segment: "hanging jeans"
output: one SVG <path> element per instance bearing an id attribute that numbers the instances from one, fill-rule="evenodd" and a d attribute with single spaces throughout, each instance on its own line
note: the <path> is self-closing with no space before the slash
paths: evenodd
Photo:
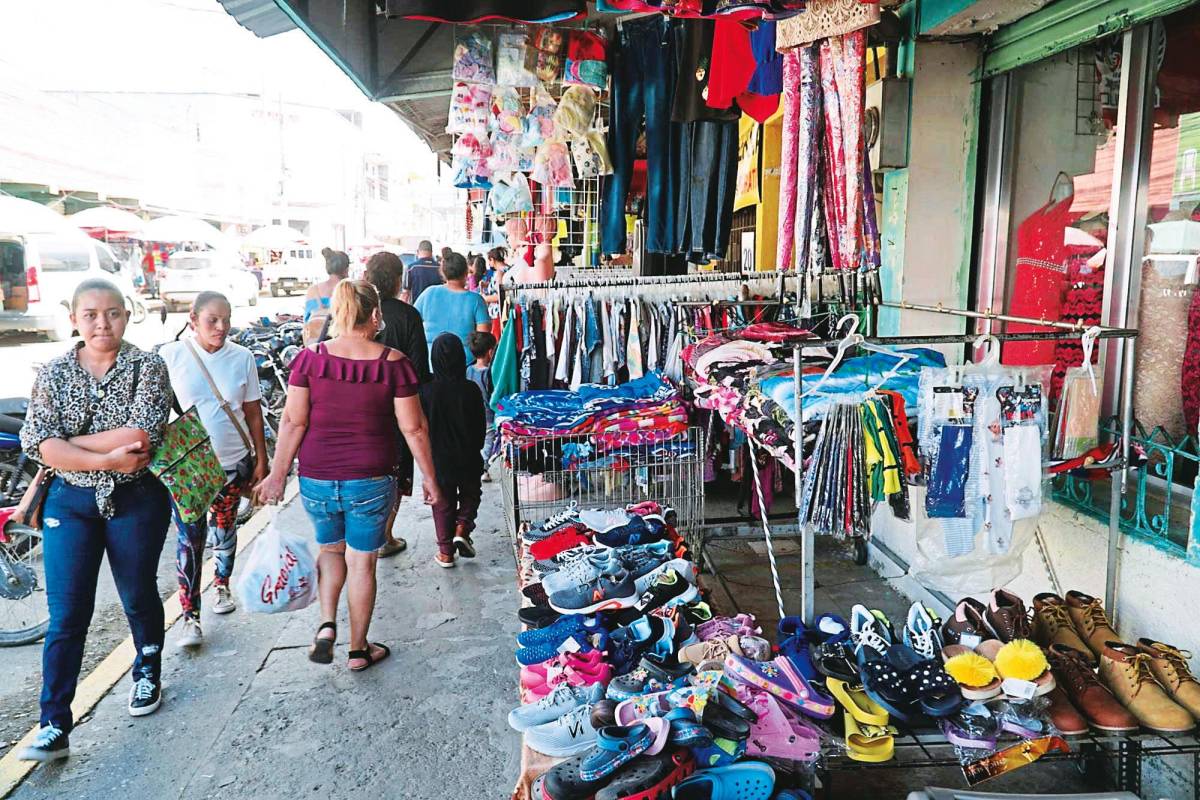
<path id="1" fill-rule="evenodd" d="M 652 253 L 668 253 L 673 239 L 673 199 L 671 167 L 671 110 L 674 78 L 669 22 L 665 16 L 658 15 L 622 23 L 611 53 L 612 98 L 607 148 L 615 171 L 604 179 L 600 218 L 602 251 L 607 254 L 626 252 L 625 206 L 631 183 L 636 145 L 643 117 L 645 121 L 647 152 L 647 176 L 645 250 Z"/>
<path id="2" fill-rule="evenodd" d="M 43 648 L 43 680 L 40 725 L 54 724 L 68 733 L 74 724 L 70 706 L 75 694 L 87 634 L 93 613 L 101 560 L 106 556 L 131 630 L 136 654 L 131 677 L 159 679 L 164 638 L 164 613 L 157 583 L 158 564 L 171 514 L 168 491 L 150 475 L 139 480 L 117 486 L 112 498 L 116 515 L 106 520 L 97 509 L 94 489 L 70 485 L 55 478 L 45 501 L 43 550 L 50 621 Z"/>
<path id="3" fill-rule="evenodd" d="M 738 122 L 698 121 L 680 124 L 679 174 L 685 182 L 680 189 L 677 206 L 676 227 L 679 252 L 695 263 L 725 258 L 729 244 L 736 180 L 738 145 Z"/>

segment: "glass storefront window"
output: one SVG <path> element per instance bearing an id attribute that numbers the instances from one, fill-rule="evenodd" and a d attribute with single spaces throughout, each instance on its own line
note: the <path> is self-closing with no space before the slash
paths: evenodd
<path id="1" fill-rule="evenodd" d="M 1147 226 L 1143 256 L 1137 265 L 1139 293 L 1137 298 L 1139 336 L 1135 363 L 1134 406 L 1136 417 L 1148 434 L 1159 427 L 1158 440 L 1177 444 L 1188 435 L 1196 437 L 1200 398 L 1200 308 L 1196 308 L 1197 263 L 1200 258 L 1200 85 L 1200 65 L 1195 61 L 1196 45 L 1200 40 L 1200 9 L 1192 8 L 1153 24 L 1152 46 L 1158 57 L 1153 104 L 1153 127 L 1149 151 L 1149 179 L 1145 197 Z M 1191 475 L 1175 475 L 1175 482 L 1190 479 Z"/>
<path id="2" fill-rule="evenodd" d="M 1076 321 L 1098 325 L 1102 318 L 1110 210 L 1115 173 L 1120 36 L 1074 49 L 1020 68 L 1011 74 L 1010 103 L 1013 109 L 1012 182 L 1009 216 L 1006 310 L 1009 314 L 1036 319 Z M 1051 389 L 1052 398 L 1058 398 L 1066 369 L 1083 364 L 1080 340 L 1036 342 L 1009 342 L 1003 348 L 1002 361 L 1014 365 L 1054 365 Z M 1015 324 L 1007 326 L 1009 332 L 1039 330 L 1030 326 Z"/>

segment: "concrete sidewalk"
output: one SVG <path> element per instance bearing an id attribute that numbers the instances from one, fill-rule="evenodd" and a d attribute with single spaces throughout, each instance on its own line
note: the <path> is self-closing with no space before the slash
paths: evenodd
<path id="1" fill-rule="evenodd" d="M 343 597 L 335 664 L 326 667 L 308 662 L 305 652 L 320 619 L 316 604 L 298 613 L 268 616 L 239 612 L 222 618 L 204 612 L 205 645 L 193 653 L 177 646 L 178 626 L 168 632 L 164 663 L 164 705 L 155 715 L 135 720 L 126 712 L 128 678 L 123 679 L 71 735 L 72 757 L 58 764 L 39 767 L 10 797 L 21 799 L 208 798 L 385 797 L 411 799 L 505 797 L 512 789 L 518 772 L 520 738 L 507 727 L 506 714 L 517 701 L 517 669 L 512 652 L 519 605 L 511 549 L 504 533 L 500 493 L 495 484 L 486 484 L 476 539 L 480 557 L 447 571 L 432 563 L 436 548 L 429 508 L 406 497 L 396 530 L 410 541 L 408 551 L 378 564 L 379 593 L 370 639 L 390 645 L 393 657 L 358 675 L 345 669 L 348 628 Z M 312 532 L 299 501 L 281 509 L 281 523 Z"/>

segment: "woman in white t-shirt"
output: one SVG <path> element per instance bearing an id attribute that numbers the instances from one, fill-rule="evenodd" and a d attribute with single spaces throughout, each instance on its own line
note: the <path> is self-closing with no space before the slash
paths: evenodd
<path id="1" fill-rule="evenodd" d="M 229 588 L 237 542 L 236 531 L 238 505 L 243 491 L 261 481 L 269 471 L 260 401 L 261 396 L 254 356 L 246 347 L 226 341 L 231 325 L 231 307 L 224 294 L 205 291 L 196 296 L 190 314 L 191 333 L 160 348 L 180 410 L 195 406 L 228 479 L 211 508 L 216 597 L 213 613 L 227 614 L 236 609 Z M 177 567 L 180 600 L 184 615 L 181 644 L 194 647 L 203 643 L 200 622 L 200 585 L 205 545 L 210 533 L 208 518 L 185 524 L 176 511 L 175 519 L 178 530 Z M 213 390 L 214 383 L 221 398 Z"/>

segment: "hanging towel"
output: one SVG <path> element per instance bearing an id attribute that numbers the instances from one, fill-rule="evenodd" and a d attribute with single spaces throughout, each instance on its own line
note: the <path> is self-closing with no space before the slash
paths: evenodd
<path id="1" fill-rule="evenodd" d="M 502 331 L 493 362 L 491 371 L 493 388 L 490 404 L 495 410 L 501 400 L 520 390 L 517 360 L 515 315 L 510 313 Z"/>

